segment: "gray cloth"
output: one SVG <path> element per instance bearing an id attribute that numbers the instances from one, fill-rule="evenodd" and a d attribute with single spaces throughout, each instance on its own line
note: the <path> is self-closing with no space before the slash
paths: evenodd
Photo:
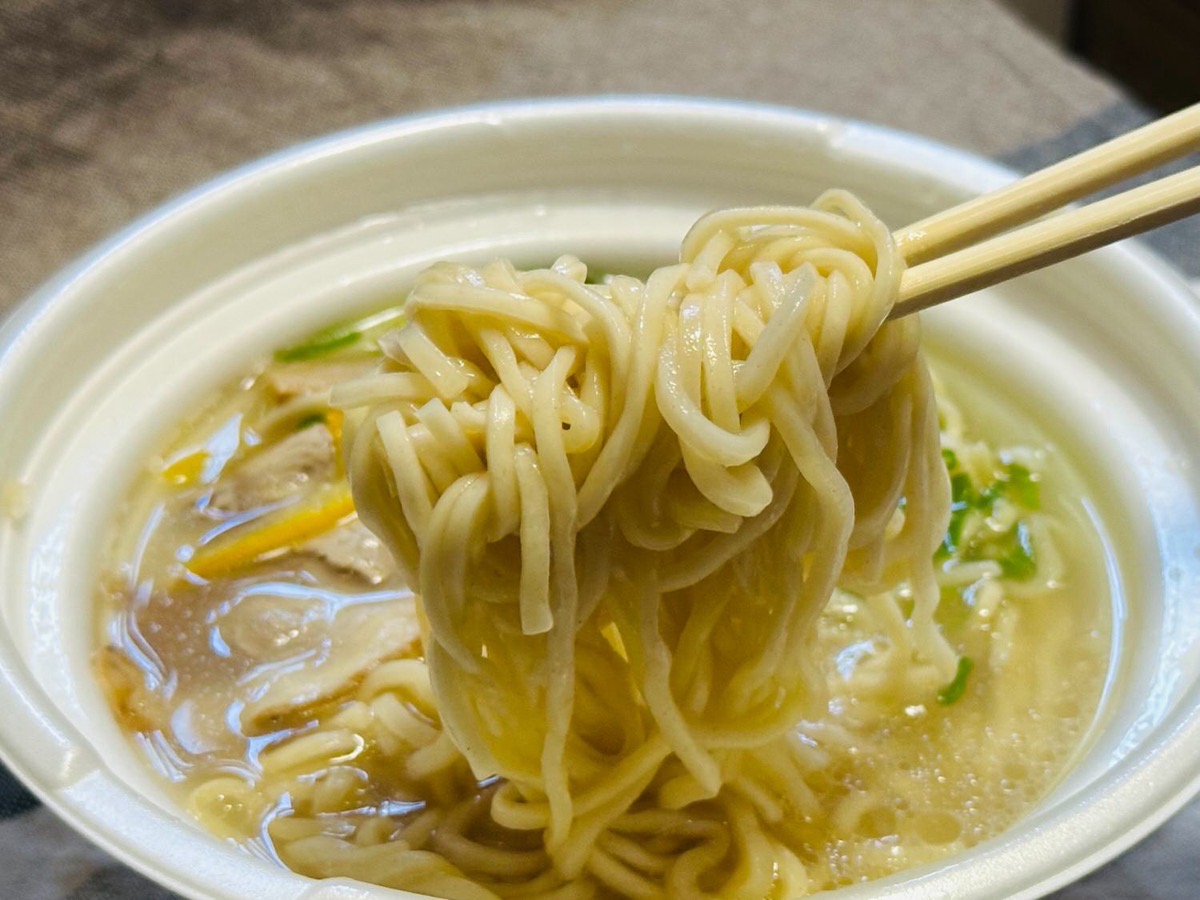
<path id="1" fill-rule="evenodd" d="M 0 315 L 84 248 L 160 201 L 228 167 L 309 137 L 375 119 L 466 102 L 517 97 L 608 92 L 659 92 L 753 99 L 824 111 L 913 131 L 1029 168 L 1098 142 L 1146 117 L 1115 88 L 1050 46 L 995 4 L 974 0 L 382 0 L 3 0 L 0 16 Z M 131 896 L 170 897 L 70 832 L 0 769 L 0 897 L 91 900 Z M 1200 805 L 1193 804 L 1152 838 L 1060 897 L 1193 898 L 1200 869 L 1192 850 L 1200 836 Z M 1195 229 L 1178 231 L 1157 246 L 1196 275 L 1200 264 Z"/>
<path id="2" fill-rule="evenodd" d="M 1086 117 L 1067 130 L 1047 140 L 1033 143 L 1001 156 L 1000 161 L 1020 171 L 1036 170 L 1146 124 L 1153 118 L 1147 111 L 1130 102 L 1117 102 L 1092 115 Z M 1200 278 L 1200 217 L 1192 217 L 1144 234 L 1141 239 L 1192 279 Z M 1181 172 L 1200 163 L 1200 153 L 1187 156 L 1099 193 L 1098 196 L 1109 196 L 1139 184 L 1143 184 L 1169 173 Z"/>

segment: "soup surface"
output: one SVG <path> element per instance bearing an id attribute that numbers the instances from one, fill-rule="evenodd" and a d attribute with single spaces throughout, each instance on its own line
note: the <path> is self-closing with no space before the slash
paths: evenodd
<path id="1" fill-rule="evenodd" d="M 371 370 L 377 360 L 376 337 L 399 319 L 389 310 L 279 352 L 179 422 L 141 473 L 117 517 L 99 596 L 96 668 L 117 718 L 152 765 L 176 786 L 183 804 L 209 829 L 309 876 L 345 875 L 390 886 L 439 891 L 440 866 L 469 873 L 489 888 L 471 896 L 537 895 L 546 860 L 533 835 L 501 829 L 486 813 L 495 782 L 478 783 L 440 726 L 422 657 L 418 605 L 382 545 L 357 521 L 345 476 L 342 414 L 327 405 L 331 385 Z M 808 767 L 797 797 L 753 797 L 754 783 L 735 785 L 760 809 L 777 808 L 772 834 L 801 860 L 812 892 L 876 878 L 971 847 L 1007 827 L 1048 793 L 1082 747 L 1104 694 L 1112 634 L 1112 599 L 1099 538 L 1084 501 L 1087 489 L 1056 446 L 1017 410 L 935 357 L 944 456 L 953 486 L 953 515 L 938 558 L 941 589 L 938 622 L 962 659 L 953 682 L 928 684 L 928 669 L 914 667 L 905 686 L 879 664 L 882 649 L 904 638 L 904 587 L 882 599 L 837 592 L 820 620 L 817 647 L 829 694 L 822 710 L 795 732 Z M 633 866 L 654 867 L 660 848 L 649 816 L 643 829 L 608 837 L 607 852 Z M 606 896 L 611 890 L 582 883 L 576 893 Z"/>

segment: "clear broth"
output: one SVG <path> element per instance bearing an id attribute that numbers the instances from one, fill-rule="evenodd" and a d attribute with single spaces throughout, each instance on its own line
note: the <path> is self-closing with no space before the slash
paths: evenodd
<path id="1" fill-rule="evenodd" d="M 312 357 L 264 364 L 177 426 L 137 480 L 116 517 L 105 578 L 98 591 L 96 668 L 116 717 L 153 766 L 177 786 L 182 802 L 212 831 L 309 875 L 345 874 L 318 867 L 288 848 L 317 833 L 369 846 L 413 834 L 424 813 L 491 791 L 461 766 L 448 782 L 424 781 L 404 773 L 403 751 L 378 740 L 370 719 L 384 711 L 361 696 L 373 673 L 391 661 L 422 658 L 414 597 L 383 551 L 345 506 L 339 419 L 295 387 L 312 375 L 320 385 L 370 364 L 369 342 L 343 342 Z M 862 691 L 860 683 L 885 630 L 865 598 L 838 593 L 820 620 L 816 646 L 830 686 L 826 714 L 798 728 L 824 762 L 809 780 L 821 811 L 779 822 L 777 832 L 807 866 L 813 891 L 874 879 L 955 853 L 1005 830 L 1049 793 L 1084 747 L 1106 691 L 1114 627 L 1113 596 L 1086 483 L 1051 439 L 1010 404 L 945 362 L 933 363 L 942 380 L 951 472 L 972 473 L 974 497 L 1001 481 L 1000 498 L 963 517 L 978 538 L 974 560 L 963 536 L 943 561 L 940 623 L 956 648 L 974 663 L 960 684 L 916 692 L 912 703 L 895 704 L 895 691 Z M 293 752 L 302 739 L 331 735 L 350 744 L 334 762 Z M 411 696 L 400 699 L 411 730 L 436 730 L 436 713 Z M 475 838 L 499 846 L 523 845 L 530 837 L 499 830 Z M 275 543 L 257 555 L 238 542 L 274 527 Z M 300 461 L 292 472 L 268 455 L 287 442 Z M 1036 503 L 1016 489 L 1036 482 Z"/>

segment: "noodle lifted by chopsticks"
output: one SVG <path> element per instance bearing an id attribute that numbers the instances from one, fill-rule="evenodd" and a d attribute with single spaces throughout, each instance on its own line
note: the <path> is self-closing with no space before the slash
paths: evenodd
<path id="1" fill-rule="evenodd" d="M 681 263 L 657 270 L 645 283 L 621 275 L 589 286 L 582 263 L 564 256 L 549 269 L 521 272 L 502 260 L 479 268 L 441 263 L 420 276 L 406 303 L 407 324 L 384 338 L 385 370 L 335 393 L 342 405 L 364 405 L 349 467 L 357 510 L 414 579 L 427 620 L 426 649 L 440 718 L 478 777 L 502 776 L 490 816 L 506 828 L 544 831 L 545 848 L 562 879 L 587 871 L 626 894 L 647 893 L 627 839 L 652 797 L 664 829 L 686 825 L 685 807 L 714 798 L 738 835 L 756 835 L 743 856 L 774 858 L 768 878 L 803 882 L 803 866 L 753 823 L 804 813 L 812 804 L 793 727 L 821 697 L 821 680 L 809 651 L 814 622 L 837 584 L 866 595 L 907 582 L 913 602 L 907 664 L 921 662 L 949 681 L 957 660 L 932 621 L 938 595 L 931 558 L 945 531 L 949 500 L 931 381 L 919 353 L 916 317 L 885 324 L 903 265 L 886 227 L 849 194 L 829 191 L 811 208 L 753 208 L 717 212 L 700 219 L 682 244 Z M 697 893 L 719 847 L 703 840 L 662 873 L 661 884 L 674 897 Z M 748 897 L 767 874 L 739 870 L 729 876 Z"/>

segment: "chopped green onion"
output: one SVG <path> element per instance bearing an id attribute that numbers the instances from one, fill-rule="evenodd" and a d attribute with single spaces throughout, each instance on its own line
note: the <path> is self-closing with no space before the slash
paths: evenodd
<path id="1" fill-rule="evenodd" d="M 967 516 L 973 507 L 975 494 L 971 478 L 964 472 L 954 472 L 951 476 L 951 513 L 946 535 L 943 542 L 935 553 L 935 560 L 943 560 L 954 554 L 959 547 Z M 943 455 L 949 468 L 957 467 L 957 459 L 952 451 L 943 450 Z"/>
<path id="2" fill-rule="evenodd" d="M 1012 462 L 1006 467 L 1004 480 L 1006 487 L 1006 491 L 1016 503 L 1030 510 L 1036 510 L 1040 508 L 1040 488 L 1038 480 L 1026 467 Z"/>
<path id="3" fill-rule="evenodd" d="M 1040 509 L 1040 486 L 1036 477 L 1025 467 L 1019 464 L 1013 463 L 1005 466 L 1000 475 L 980 494 L 981 508 L 990 508 L 1001 496 L 1028 510 L 1034 511 Z"/>
<path id="4" fill-rule="evenodd" d="M 968 679 L 974 667 L 973 659 L 963 655 L 959 660 L 955 676 L 951 682 L 937 693 L 937 702 L 945 707 L 954 704 L 964 696 L 967 686 Z"/>
<path id="5" fill-rule="evenodd" d="M 326 416 L 322 413 L 313 413 L 299 419 L 295 426 L 295 430 L 298 431 L 326 422 Z"/>
<path id="6" fill-rule="evenodd" d="M 961 544 L 963 532 L 966 520 L 971 508 L 965 504 L 955 504 L 952 508 L 945 538 L 935 555 L 935 559 L 942 560 L 955 553 Z"/>
<path id="7" fill-rule="evenodd" d="M 321 357 L 356 344 L 361 339 L 361 334 L 355 330 L 336 334 L 326 333 L 318 336 L 306 343 L 280 350 L 275 353 L 275 359 L 279 362 L 295 362 L 308 360 Z"/>
<path id="8" fill-rule="evenodd" d="M 1019 521 L 1005 537 L 1001 545 L 1003 555 L 998 558 L 1004 576 L 1019 580 L 1029 579 L 1036 571 L 1036 563 L 1031 532 L 1024 521 Z"/>
<path id="9" fill-rule="evenodd" d="M 996 473 L 994 480 L 979 489 L 967 473 L 958 468 L 959 461 L 954 451 L 943 449 L 942 455 L 950 474 L 951 510 L 946 534 L 933 559 L 940 563 L 954 557 L 964 561 L 990 560 L 999 563 L 1003 577 L 1025 581 L 1036 573 L 1036 558 L 1032 533 L 1026 520 L 1022 519 L 1006 533 L 997 534 L 990 529 L 973 530 L 971 538 L 964 543 L 963 534 L 973 513 L 988 517 L 993 515 L 997 501 L 1002 498 L 1027 511 L 1037 511 L 1040 507 L 1040 485 L 1038 476 L 1019 463 L 1007 463 Z"/>
<path id="10" fill-rule="evenodd" d="M 280 362 L 296 362 L 318 358 L 355 345 L 381 327 L 403 317 L 403 306 L 395 306 L 351 322 L 333 326 L 317 333 L 301 344 L 275 352 L 275 359 Z"/>
<path id="11" fill-rule="evenodd" d="M 972 482 L 969 476 L 960 472 L 951 476 L 951 486 L 952 504 L 956 506 L 963 505 L 971 505 L 976 498 Z"/>
<path id="12" fill-rule="evenodd" d="M 961 630 L 971 616 L 973 609 L 973 604 L 966 591 L 958 587 L 943 586 L 940 590 L 939 602 L 936 613 L 937 621 L 945 632 L 957 632 Z"/>

